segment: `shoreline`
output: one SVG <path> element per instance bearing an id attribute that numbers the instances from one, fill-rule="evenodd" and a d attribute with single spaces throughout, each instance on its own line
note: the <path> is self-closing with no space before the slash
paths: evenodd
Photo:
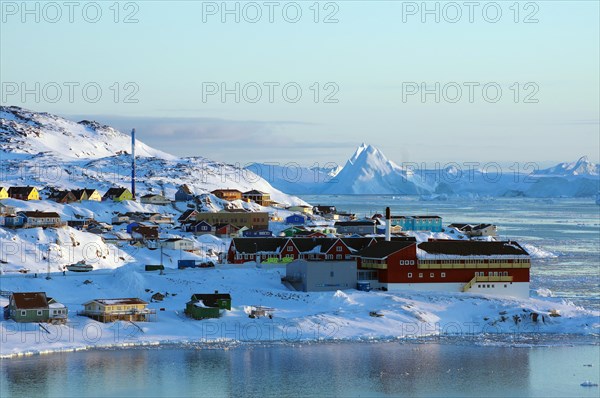
<path id="1" fill-rule="evenodd" d="M 225 339 L 208 341 L 194 340 L 159 340 L 130 343 L 101 344 L 40 350 L 29 350 L 6 354 L 0 354 L 0 360 L 20 359 L 29 357 L 67 353 L 98 351 L 127 350 L 156 349 L 208 349 L 227 350 L 239 348 L 264 347 L 268 348 L 284 346 L 289 347 L 300 347 L 308 345 L 331 344 L 372 344 L 395 343 L 420 345 L 418 344 L 435 344 L 461 346 L 470 346 L 496 348 L 542 348 L 588 346 L 600 346 L 600 335 L 596 334 L 528 333 L 519 334 L 516 338 L 506 333 L 487 334 L 457 335 L 452 335 L 402 336 L 363 337 L 332 339 L 309 339 L 289 341 L 285 340 L 241 340 Z M 563 339 L 569 337 L 568 342 Z"/>

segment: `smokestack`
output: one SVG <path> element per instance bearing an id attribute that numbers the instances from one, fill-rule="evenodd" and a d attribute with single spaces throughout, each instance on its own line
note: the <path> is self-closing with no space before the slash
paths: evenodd
<path id="1" fill-rule="evenodd" d="M 131 184 L 131 188 L 132 196 L 135 201 L 136 197 L 135 182 L 136 173 L 136 169 L 135 150 L 135 128 L 133 128 L 131 133 L 132 141 L 132 151 L 131 149 L 132 157 L 132 169 Z"/>
<path id="2" fill-rule="evenodd" d="M 386 207 L 386 215 L 385 213 L 386 221 L 385 240 L 387 241 L 391 241 L 391 211 L 389 207 Z"/>

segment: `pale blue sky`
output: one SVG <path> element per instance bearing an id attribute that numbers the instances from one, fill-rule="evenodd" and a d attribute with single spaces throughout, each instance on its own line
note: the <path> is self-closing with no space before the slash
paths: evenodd
<path id="1" fill-rule="evenodd" d="M 468 23 L 467 7 L 458 23 L 449 23 L 442 14 L 439 24 L 431 16 L 422 24 L 419 14 L 402 16 L 410 6 L 408 2 L 356 1 L 320 2 L 320 20 L 334 10 L 339 23 L 314 23 L 313 1 L 298 2 L 303 13 L 298 23 L 285 22 L 281 10 L 285 2 L 275 9 L 274 22 L 269 24 L 266 6 L 261 6 L 263 17 L 258 23 L 235 22 L 230 14 L 222 24 L 220 14 L 203 16 L 203 8 L 223 3 L 146 1 L 120 4 L 119 21 L 134 10 L 137 23 L 114 23 L 114 1 L 100 2 L 102 14 L 98 23 L 85 22 L 81 8 L 74 9 L 74 22 L 70 24 L 66 7 L 59 22 L 50 23 L 55 11 L 40 9 L 40 22 L 2 1 L 0 76 L 3 86 L 2 105 L 17 105 L 36 110 L 96 119 L 126 130 L 136 126 L 142 141 L 177 155 L 200 155 L 231 162 L 294 160 L 304 164 L 345 161 L 357 145 L 364 141 L 380 148 L 396 162 L 471 161 L 552 161 L 575 160 L 583 154 L 598 162 L 600 155 L 599 108 L 599 9 L 597 1 L 556 1 L 520 2 L 519 24 L 514 22 L 514 1 L 498 2 L 503 15 L 497 23 L 486 22 L 482 14 L 483 1 L 474 12 L 475 23 Z M 267 100 L 267 88 L 257 104 L 227 96 L 224 104 L 216 94 L 203 103 L 203 82 L 233 83 L 297 82 L 304 92 L 298 103 L 287 103 L 276 88 L 273 104 Z M 24 83 L 32 88 L 34 83 L 95 82 L 104 90 L 98 102 L 85 101 L 79 87 L 70 103 L 66 87 L 57 103 L 43 95 L 39 100 L 6 92 L 7 85 Z M 429 87 L 454 81 L 463 87 L 463 100 L 435 103 L 431 94 L 423 104 L 418 94 L 402 100 L 403 82 L 426 83 Z M 464 82 L 498 83 L 503 95 L 497 103 L 487 103 L 476 88 L 473 104 L 468 101 Z M 336 103 L 322 103 L 327 81 L 337 84 Z M 122 85 L 132 81 L 140 89 L 134 96 L 138 103 L 123 103 L 123 96 L 133 92 Z M 314 103 L 312 83 L 321 82 L 320 102 Z M 536 103 L 523 103 L 523 97 L 537 87 Z M 119 81 L 121 96 L 116 104 L 110 86 Z M 513 101 L 514 81 L 521 84 L 519 103 Z M 523 19 L 532 12 L 539 23 L 523 23 Z M 536 85 L 523 88 L 528 81 Z M 87 17 L 95 17 L 92 8 Z M 487 17 L 495 17 L 492 8 Z"/>

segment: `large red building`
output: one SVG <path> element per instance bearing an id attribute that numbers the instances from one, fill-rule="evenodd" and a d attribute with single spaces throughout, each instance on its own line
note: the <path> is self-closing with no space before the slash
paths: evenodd
<path id="1" fill-rule="evenodd" d="M 420 244 L 404 241 L 382 241 L 365 248 L 358 254 L 357 263 L 359 278 L 369 280 L 372 286 L 392 290 L 425 290 L 429 291 L 468 292 L 524 297 L 529 297 L 530 265 L 530 256 L 518 243 L 510 241 L 492 241 L 431 240 Z"/>
<path id="2" fill-rule="evenodd" d="M 378 238 L 336 238 L 314 237 L 274 237 L 270 238 L 233 238 L 228 253 L 228 263 L 237 263 L 252 262 L 257 260 L 264 261 L 271 259 L 282 260 L 286 258 L 290 260 L 301 259 L 312 261 L 354 261 L 357 254 L 368 246 L 378 242 Z"/>

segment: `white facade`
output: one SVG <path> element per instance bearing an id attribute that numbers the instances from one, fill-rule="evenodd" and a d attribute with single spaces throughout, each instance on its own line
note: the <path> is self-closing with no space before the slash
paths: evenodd
<path id="1" fill-rule="evenodd" d="M 514 297 L 521 298 L 529 298 L 529 282 L 477 282 L 464 294 L 479 294 Z M 379 286 L 385 287 L 390 291 L 414 291 L 449 292 L 461 292 L 466 283 L 390 283 L 386 284 L 384 283 Z"/>

